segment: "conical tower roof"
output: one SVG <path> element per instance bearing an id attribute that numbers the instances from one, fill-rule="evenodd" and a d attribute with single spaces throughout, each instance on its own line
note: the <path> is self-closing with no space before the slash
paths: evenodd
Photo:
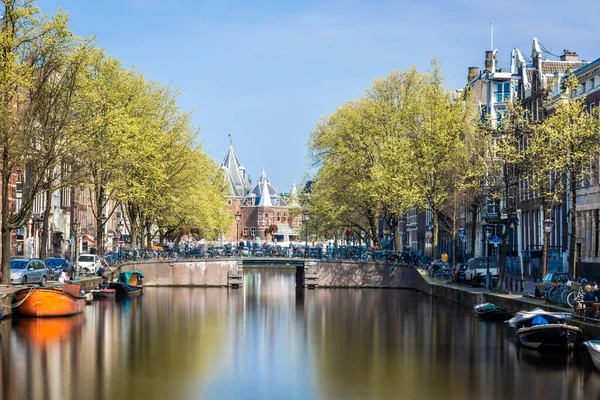
<path id="1" fill-rule="evenodd" d="M 226 155 L 221 164 L 222 167 L 225 173 L 225 178 L 231 189 L 232 194 L 231 195 L 235 197 L 244 197 L 247 193 L 251 186 L 251 185 L 245 172 L 245 168 L 241 164 L 232 146 L 230 146 Z"/>

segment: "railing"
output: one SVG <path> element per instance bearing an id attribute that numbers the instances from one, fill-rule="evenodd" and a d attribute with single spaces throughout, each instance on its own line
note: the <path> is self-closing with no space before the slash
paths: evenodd
<path id="1" fill-rule="evenodd" d="M 420 259 L 415 255 L 387 250 L 378 250 L 380 251 L 341 248 L 325 251 L 309 248 L 306 258 L 304 250 L 281 250 L 255 249 L 246 251 L 232 250 L 201 250 L 194 249 L 187 251 L 165 251 L 135 250 L 120 253 L 105 253 L 102 258 L 103 264 L 111 267 L 127 262 L 132 262 L 148 260 L 193 260 L 239 258 L 249 259 L 266 258 L 294 258 L 301 259 L 308 258 L 312 259 L 333 260 L 372 261 L 376 262 L 418 264 Z"/>

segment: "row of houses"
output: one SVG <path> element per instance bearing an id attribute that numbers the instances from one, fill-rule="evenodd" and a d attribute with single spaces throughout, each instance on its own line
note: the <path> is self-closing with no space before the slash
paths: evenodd
<path id="1" fill-rule="evenodd" d="M 483 256 L 498 257 L 498 247 L 489 242 L 486 232 L 491 230 L 492 238 L 501 229 L 507 229 L 508 268 L 514 272 L 519 271 L 522 264 L 525 274 L 534 275 L 540 266 L 544 239 L 544 220 L 550 233 L 549 270 L 568 270 L 569 236 L 570 226 L 568 217 L 572 208 L 565 194 L 563 201 L 553 207 L 549 225 L 542 208 L 526 176 L 520 176 L 515 181 L 512 195 L 500 201 L 488 201 L 476 210 L 464 209 L 460 224 L 460 234 L 453 242 L 450 228 L 442 225 L 439 239 L 437 256 L 443 253 L 454 254 L 457 261 Z M 549 111 L 546 101 L 547 95 L 559 95 L 561 80 L 571 73 L 578 78 L 580 85 L 577 95 L 585 98 L 590 113 L 600 104 L 600 59 L 589 61 L 580 60 L 576 52 L 566 50 L 559 56 L 552 56 L 535 37 L 532 43 L 531 53 L 527 55 L 515 48 L 507 59 L 508 68 L 502 68 L 497 50 L 486 50 L 483 68 L 469 66 L 466 89 L 470 90 L 483 115 L 487 115 L 494 127 L 507 116 L 509 104 L 519 101 L 527 109 L 534 120 L 542 120 Z M 577 188 L 576 204 L 578 227 L 575 254 L 578 274 L 596 279 L 600 276 L 600 177 L 595 177 Z M 399 232 L 404 250 L 432 256 L 432 213 L 413 210 L 406 215 Z M 391 237 L 392 233 L 382 223 L 380 233 L 381 238 Z M 509 206 L 516 209 L 516 214 L 510 218 L 502 212 Z"/>
<path id="2" fill-rule="evenodd" d="M 13 231 L 11 238 L 11 257 L 39 258 L 42 247 L 45 246 L 47 257 L 61 257 L 72 259 L 76 253 L 94 253 L 98 251 L 98 244 L 96 240 L 96 211 L 93 200 L 94 196 L 89 187 L 78 185 L 59 189 L 53 192 L 48 203 L 45 192 L 41 193 L 35 198 L 33 208 L 30 216 L 22 222 L 22 226 Z M 104 224 L 104 239 L 102 244 L 104 251 L 117 251 L 119 246 L 119 238 L 129 238 L 126 219 L 122 205 L 109 199 L 101 213 Z M 10 198 L 10 208 L 13 213 L 21 208 L 23 199 L 28 196 L 27 171 L 13 175 L 9 192 Z M 47 205 L 49 205 L 48 221 L 47 225 L 49 230 L 46 243 L 42 243 L 42 234 L 44 227 L 44 216 Z"/>

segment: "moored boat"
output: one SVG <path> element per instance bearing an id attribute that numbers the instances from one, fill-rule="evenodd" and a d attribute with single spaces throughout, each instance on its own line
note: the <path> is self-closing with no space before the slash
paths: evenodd
<path id="1" fill-rule="evenodd" d="M 129 272 L 121 272 L 118 277 L 116 282 L 109 283 L 109 289 L 112 289 L 116 290 L 116 294 L 122 296 L 136 296 L 142 294 L 143 287 L 142 284 L 142 280 L 144 276 L 141 272 L 137 271 L 133 271 Z"/>
<path id="2" fill-rule="evenodd" d="M 584 344 L 587 348 L 596 369 L 600 371 L 600 340 L 590 340 L 585 342 L 584 343 Z"/>
<path id="3" fill-rule="evenodd" d="M 29 289 L 22 289 L 15 293 L 16 309 L 20 314 L 31 317 L 56 317 L 73 315 L 83 312 L 85 305 L 85 301 L 83 297 L 76 296 L 68 292 L 50 289 L 38 288 L 33 288 Z"/>
<path id="4" fill-rule="evenodd" d="M 107 299 L 111 299 L 115 298 L 116 293 L 116 289 L 95 289 L 90 291 L 90 292 L 93 296 L 94 300 Z"/>
<path id="5" fill-rule="evenodd" d="M 475 305 L 474 309 L 475 313 L 479 316 L 486 319 L 507 319 L 510 315 L 509 311 L 501 307 L 491 303 L 485 303 L 483 304 Z"/>
<path id="6" fill-rule="evenodd" d="M 532 311 L 521 311 L 514 317 L 508 321 L 509 325 L 517 329 L 517 335 L 522 345 L 529 348 L 538 349 L 562 349 L 566 350 L 574 348 L 579 341 L 581 334 L 581 329 L 577 327 L 567 324 L 567 314 L 559 312 L 547 312 L 539 308 L 537 308 Z"/>

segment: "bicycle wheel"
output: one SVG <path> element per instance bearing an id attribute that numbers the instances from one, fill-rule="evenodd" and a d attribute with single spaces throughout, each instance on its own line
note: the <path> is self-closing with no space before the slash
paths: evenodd
<path id="1" fill-rule="evenodd" d="M 575 304 L 575 300 L 576 300 L 579 294 L 578 292 L 572 291 L 566 296 L 566 303 L 569 307 L 573 308 Z"/>
<path id="2" fill-rule="evenodd" d="M 440 281 L 443 280 L 444 276 L 445 275 L 441 272 L 438 272 L 433 275 L 433 279 L 436 281 Z"/>

